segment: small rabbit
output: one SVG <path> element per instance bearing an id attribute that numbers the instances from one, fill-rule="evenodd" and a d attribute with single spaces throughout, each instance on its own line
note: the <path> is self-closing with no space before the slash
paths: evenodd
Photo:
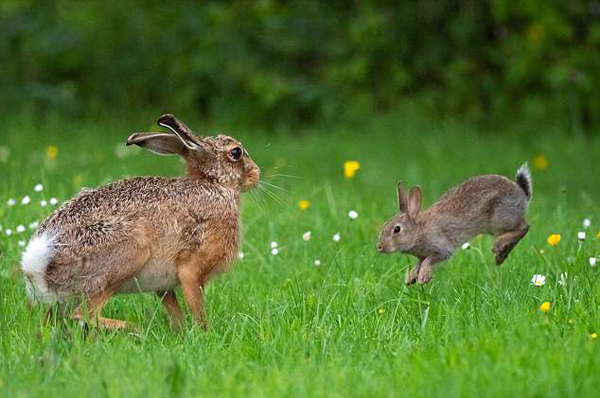
<path id="1" fill-rule="evenodd" d="M 181 285 L 185 301 L 193 314 L 195 320 L 205 331 L 206 323 L 203 305 L 203 289 L 212 276 L 225 270 L 236 256 L 240 239 L 240 194 L 254 187 L 259 183 L 260 170 L 238 141 L 228 136 L 198 137 L 187 126 L 168 113 L 157 120 L 158 125 L 170 129 L 173 133 L 135 133 L 127 139 L 126 145 L 136 145 L 161 155 L 178 154 L 186 161 L 187 175 L 179 178 L 141 177 L 118 181 L 96 189 L 85 189 L 45 219 L 23 253 L 22 264 L 28 294 L 31 300 L 52 303 L 83 298 L 72 317 L 109 328 L 125 328 L 129 326 L 126 322 L 101 317 L 101 310 L 112 295 L 122 293 L 155 292 L 161 299 L 174 327 L 182 327 L 182 313 L 174 292 L 176 286 Z"/>
<path id="2" fill-rule="evenodd" d="M 434 265 L 451 257 L 457 248 L 478 234 L 487 233 L 496 237 L 493 249 L 497 266 L 503 262 L 514 247 L 528 232 L 529 226 L 525 219 L 525 214 L 532 196 L 532 178 L 526 162 L 516 173 L 516 183 L 503 176 L 497 175 L 486 175 L 473 177 L 446 192 L 439 200 L 428 209 L 420 213 L 422 197 L 421 187 L 412 187 L 408 196 L 401 183 L 398 184 L 398 197 L 399 213 L 387 221 L 380 230 L 378 249 L 381 253 L 401 252 L 411 254 L 419 259 L 417 265 L 406 273 L 405 283 L 409 285 L 415 283 L 424 284 L 430 281 Z"/>

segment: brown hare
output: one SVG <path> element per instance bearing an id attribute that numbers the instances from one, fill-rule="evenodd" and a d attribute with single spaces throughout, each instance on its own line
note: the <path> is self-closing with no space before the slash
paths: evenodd
<path id="1" fill-rule="evenodd" d="M 83 299 L 73 314 L 74 318 L 109 328 L 126 328 L 126 322 L 101 317 L 101 310 L 111 296 L 122 293 L 153 292 L 160 297 L 172 324 L 178 328 L 182 326 L 183 316 L 174 291 L 181 284 L 184 298 L 195 320 L 205 330 L 207 326 L 203 306 L 203 291 L 208 281 L 216 274 L 225 270 L 236 256 L 240 240 L 240 194 L 256 186 L 260 177 L 260 170 L 239 142 L 229 136 L 198 137 L 187 126 L 169 113 L 158 118 L 157 124 L 168 129 L 173 133 L 135 133 L 127 139 L 126 145 L 137 145 L 160 155 L 178 154 L 186 161 L 187 175 L 179 178 L 141 177 L 118 181 L 96 189 L 85 189 L 44 220 L 23 254 L 22 264 L 28 296 L 33 300 L 52 303 Z"/>
<path id="2" fill-rule="evenodd" d="M 473 177 L 446 192 L 438 201 L 425 211 L 421 212 L 422 195 L 420 187 L 412 187 L 408 196 L 401 183 L 398 184 L 398 197 L 399 213 L 387 221 L 380 230 L 378 249 L 381 253 L 401 252 L 411 254 L 419 259 L 417 265 L 407 272 L 405 280 L 406 285 L 416 282 L 423 284 L 430 281 L 434 265 L 449 258 L 457 248 L 477 235 L 485 233 L 496 237 L 493 249 L 496 264 L 501 264 L 515 246 L 528 232 L 529 226 L 525 219 L 525 214 L 532 196 L 532 181 L 528 165 L 524 164 L 516 173 L 516 183 L 501 175 L 486 175 Z"/>

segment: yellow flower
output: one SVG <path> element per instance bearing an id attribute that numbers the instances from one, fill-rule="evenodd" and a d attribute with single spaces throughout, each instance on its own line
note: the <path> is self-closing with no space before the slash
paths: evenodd
<path id="1" fill-rule="evenodd" d="M 311 204 L 310 201 L 303 199 L 298 202 L 298 207 L 299 205 L 300 210 L 305 210 L 309 208 Z"/>
<path id="2" fill-rule="evenodd" d="M 53 145 L 50 145 L 46 147 L 46 155 L 47 159 L 51 160 L 55 160 L 58 154 L 58 149 L 57 147 Z"/>
<path id="3" fill-rule="evenodd" d="M 561 235 L 559 234 L 552 234 L 547 238 L 547 242 L 552 246 L 556 246 L 559 243 L 561 239 Z"/>
<path id="4" fill-rule="evenodd" d="M 598 336 L 598 334 L 594 332 L 595 333 L 591 333 L 590 336 L 590 337 L 592 340 L 596 340 Z"/>
<path id="5" fill-rule="evenodd" d="M 597 234 L 597 238 L 600 239 L 600 230 Z"/>
<path id="6" fill-rule="evenodd" d="M 540 309 L 542 312 L 547 313 L 550 311 L 551 307 L 551 303 L 549 302 L 545 302 L 541 304 Z"/>
<path id="7" fill-rule="evenodd" d="M 357 161 L 346 161 L 344 164 L 344 174 L 347 179 L 353 178 L 356 173 L 356 172 L 360 167 L 360 163 Z"/>
<path id="8" fill-rule="evenodd" d="M 382 307 L 380 307 L 378 311 L 379 314 L 381 315 L 385 313 L 385 309 Z"/>
<path id="9" fill-rule="evenodd" d="M 533 159 L 533 164 L 535 169 L 540 171 L 545 170 L 548 166 L 548 162 L 547 158 L 543 155 L 538 155 Z"/>

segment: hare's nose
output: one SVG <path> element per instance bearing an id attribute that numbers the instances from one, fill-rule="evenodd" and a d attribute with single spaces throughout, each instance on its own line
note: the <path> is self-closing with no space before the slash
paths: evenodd
<path id="1" fill-rule="evenodd" d="M 383 250 L 383 245 L 379 243 L 378 245 L 377 243 L 377 248 L 379 252 L 382 252 Z"/>

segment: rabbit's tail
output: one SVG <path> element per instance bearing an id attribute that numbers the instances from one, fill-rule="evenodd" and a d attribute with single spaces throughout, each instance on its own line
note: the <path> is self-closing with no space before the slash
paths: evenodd
<path id="1" fill-rule="evenodd" d="M 529 202 L 530 202 L 532 197 L 533 191 L 533 186 L 531 174 L 527 161 L 519 168 L 516 174 L 516 182 L 519 186 L 524 192 Z"/>
<path id="2" fill-rule="evenodd" d="M 46 280 L 46 270 L 52 259 L 54 252 L 54 245 L 55 235 L 45 232 L 41 234 L 33 237 L 30 241 L 22 256 L 22 270 L 24 274 L 27 294 L 31 302 L 43 302 L 52 304 L 58 301 L 58 296 L 56 292 L 50 289 Z"/>

